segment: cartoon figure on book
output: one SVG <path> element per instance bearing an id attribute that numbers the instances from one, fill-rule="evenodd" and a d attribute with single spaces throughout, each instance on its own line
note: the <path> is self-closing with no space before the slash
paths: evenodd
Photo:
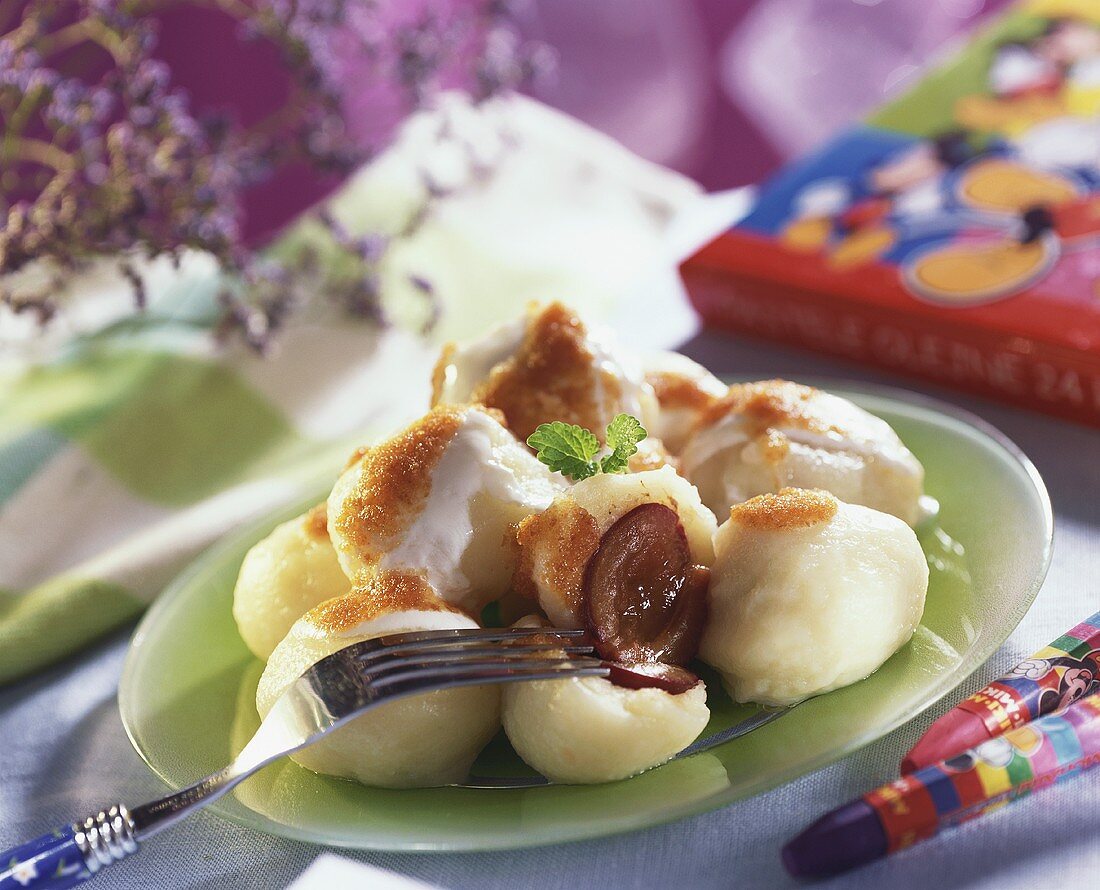
<path id="1" fill-rule="evenodd" d="M 993 131 L 1016 137 L 1047 121 L 1073 116 L 1082 119 L 1095 116 L 1100 110 L 1100 31 L 1085 17 L 1066 16 L 1048 19 L 1038 33 L 1030 37 L 1006 40 L 998 45 L 988 73 L 989 94 L 978 94 L 961 98 L 956 107 L 956 117 L 962 125 L 975 130 Z"/>
<path id="2" fill-rule="evenodd" d="M 1032 288 L 1058 267 L 1066 298 L 1094 297 L 1086 262 L 1073 254 L 1095 246 L 1100 236 L 1100 4 L 1080 2 L 1037 2 L 1027 4 L 986 39 L 976 41 L 947 77 L 928 79 L 907 95 L 774 180 L 740 228 L 774 237 L 790 251 L 817 257 L 828 272 L 859 276 L 871 263 L 892 266 L 905 290 L 920 300 L 961 307 L 1005 300 Z M 951 117 L 948 127 L 928 109 L 936 99 Z"/>

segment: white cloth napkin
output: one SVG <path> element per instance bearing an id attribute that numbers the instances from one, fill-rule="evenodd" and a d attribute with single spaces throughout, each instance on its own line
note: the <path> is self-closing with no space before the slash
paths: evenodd
<path id="1" fill-rule="evenodd" d="M 606 137 L 532 100 L 516 97 L 474 108 L 460 97 L 448 96 L 436 110 L 411 119 L 394 147 L 351 179 L 334 201 L 333 212 L 352 232 L 400 231 L 424 199 L 427 181 L 445 192 L 416 233 L 398 240 L 381 264 L 381 289 L 386 307 L 401 322 L 386 330 L 320 310 L 296 316 L 264 359 L 240 345 L 218 348 L 209 333 L 217 318 L 218 272 L 204 256 L 189 256 L 178 271 L 158 266 L 151 282 L 149 312 L 125 320 L 126 285 L 101 273 L 88 283 L 89 304 L 66 320 L 68 338 L 29 339 L 16 320 L 0 315 L 0 342 L 23 343 L 0 363 L 0 489 L 0 683 L 52 662 L 140 612 L 176 572 L 211 542 L 319 486 L 318 477 L 335 472 L 363 436 L 385 434 L 427 409 L 430 371 L 441 340 L 468 336 L 518 314 L 529 300 L 561 299 L 595 319 L 610 319 L 635 348 L 672 346 L 694 332 L 696 320 L 683 297 L 676 271 L 677 262 L 729 222 L 732 210 L 709 202 L 692 182 L 634 156 Z M 443 309 L 431 337 L 414 334 L 426 308 L 411 276 L 431 281 Z M 272 248 L 278 253 L 325 236 L 317 224 L 304 219 Z"/>
<path id="2" fill-rule="evenodd" d="M 346 859 L 330 853 L 320 855 L 290 886 L 287 890 L 343 890 L 347 888 L 368 888 L 372 890 L 435 890 L 435 886 L 375 867 Z"/>

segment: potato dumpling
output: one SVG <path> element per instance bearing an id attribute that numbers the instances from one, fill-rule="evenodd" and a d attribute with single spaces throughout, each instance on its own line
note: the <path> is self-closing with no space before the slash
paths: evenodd
<path id="1" fill-rule="evenodd" d="M 696 740 L 709 721 L 705 683 L 701 682 L 678 695 L 656 688 L 624 688 L 598 676 L 511 684 L 504 689 L 503 724 L 512 746 L 526 763 L 554 782 L 573 784 L 599 783 L 624 779 L 665 762 Z"/>
<path id="2" fill-rule="evenodd" d="M 636 473 L 658 469 L 667 466 L 675 470 L 678 465 L 677 459 L 672 455 L 659 438 L 651 435 L 638 442 L 636 451 L 627 461 L 627 472 Z"/>
<path id="3" fill-rule="evenodd" d="M 368 785 L 398 788 L 435 786 L 463 780 L 481 749 L 500 728 L 500 691 L 495 685 L 442 690 L 389 702 L 360 716 L 313 745 L 290 756 L 303 767 L 319 773 L 350 778 Z M 300 619 L 273 652 L 257 687 L 256 702 L 261 718 L 265 718 L 281 694 L 308 667 L 324 657 L 352 643 L 391 633 L 477 627 L 476 623 L 458 609 L 438 598 L 420 575 L 384 574 L 374 577 L 352 593 L 322 603 Z"/>
<path id="4" fill-rule="evenodd" d="M 278 526 L 265 538 L 252 547 L 243 560 L 234 590 L 233 613 L 240 634 L 249 649 L 264 661 L 298 618 L 317 604 L 349 591 L 350 585 L 329 539 L 325 506 L 321 504 L 304 514 Z"/>
<path id="5" fill-rule="evenodd" d="M 488 603 L 502 596 L 508 589 L 515 563 L 514 525 L 544 508 L 568 485 L 560 475 L 553 474 L 502 426 L 499 414 L 474 406 L 438 407 L 398 435 L 362 453 L 336 482 L 328 502 L 329 531 L 345 573 L 354 580 L 389 571 L 421 572 L 438 595 L 476 615 Z"/>
<path id="6" fill-rule="evenodd" d="M 661 441 L 671 454 L 675 455 L 681 452 L 692 429 L 702 417 L 705 410 L 727 394 L 728 387 L 702 366 L 687 357 L 675 352 L 659 352 L 645 358 L 643 362 L 646 382 L 652 387 L 659 407 L 647 431 Z"/>
<path id="7" fill-rule="evenodd" d="M 515 582 L 518 589 L 537 601 L 554 626 L 571 628 L 584 627 L 584 579 L 587 566 L 605 534 L 624 515 L 643 504 L 662 504 L 675 511 L 683 528 L 693 563 L 709 567 L 713 558 L 712 538 L 717 526 L 714 515 L 703 505 L 696 489 L 669 466 L 660 469 L 622 475 L 601 473 L 579 482 L 553 502 L 548 509 L 521 522 L 517 531 L 520 553 Z"/>
<path id="8" fill-rule="evenodd" d="M 655 416 L 656 404 L 651 388 L 646 382 L 639 362 L 616 344 L 611 334 L 601 327 L 586 324 L 576 313 L 557 302 L 545 306 L 531 305 L 525 317 L 496 328 L 480 339 L 463 345 L 447 344 L 433 372 L 433 405 L 478 403 L 501 411 L 510 430 L 524 442 L 542 422 L 560 421 L 577 424 L 591 430 L 602 440 L 606 427 L 618 413 L 632 414 L 645 425 Z"/>
<path id="9" fill-rule="evenodd" d="M 914 526 L 927 515 L 927 500 L 923 498 L 924 469 L 887 423 L 842 398 L 789 381 L 776 380 L 730 386 L 727 396 L 710 406 L 694 429 L 681 456 L 681 472 L 697 486 L 704 502 L 720 517 L 733 505 L 755 496 L 789 487 L 822 489 L 849 503 L 864 505 L 894 515 Z"/>
<path id="10" fill-rule="evenodd" d="M 923 612 L 930 571 L 913 529 L 896 517 L 866 507 L 842 503 L 826 492 L 786 489 L 778 493 L 758 496 L 731 509 L 730 519 L 718 529 L 710 589 L 710 614 L 699 656 L 720 671 L 732 698 L 772 705 L 786 705 L 850 684 L 871 674 L 911 638 Z"/>

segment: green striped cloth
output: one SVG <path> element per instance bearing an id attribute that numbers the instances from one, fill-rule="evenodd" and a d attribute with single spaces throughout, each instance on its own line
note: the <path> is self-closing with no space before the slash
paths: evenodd
<path id="1" fill-rule="evenodd" d="M 528 299 L 560 297 L 605 317 L 631 279 L 661 255 L 670 221 L 699 195 L 692 183 L 636 158 L 609 140 L 531 100 L 515 99 L 493 113 L 505 114 L 515 147 L 497 161 L 493 183 L 448 199 L 425 228 L 387 257 L 382 284 L 394 305 L 418 300 L 408 274 L 421 273 L 438 286 L 446 312 L 434 343 L 399 327 L 386 330 L 321 314 L 294 320 L 270 357 L 260 358 L 242 346 L 216 347 L 208 333 L 217 319 L 218 273 L 204 257 L 190 257 L 178 273 L 162 274 L 150 292 L 150 310 L 70 341 L 47 362 L 0 362 L 0 683 L 33 672 L 136 616 L 178 571 L 213 541 L 317 488 L 321 475 L 332 479 L 348 453 L 370 431 L 384 433 L 426 410 L 430 369 L 441 337 L 468 335 L 519 311 Z M 438 133 L 438 121 L 413 121 L 394 149 L 352 180 L 335 202 L 335 212 L 355 229 L 399 229 L 423 186 L 422 168 L 433 163 L 424 133 Z M 317 229 L 303 223 L 273 249 L 283 252 L 304 238 L 327 249 Z M 673 278 L 674 258 L 666 259 L 660 273 Z"/>
<path id="2" fill-rule="evenodd" d="M 216 349 L 205 323 L 180 311 L 199 309 L 212 319 L 215 275 L 191 272 L 159 298 L 149 316 L 70 343 L 56 360 L 5 374 L 0 386 L 0 530 L 0 682 L 33 671 L 136 615 L 178 570 L 213 540 L 317 487 L 319 474 L 333 475 L 353 446 L 355 429 L 390 428 L 424 405 L 427 386 L 409 373 L 407 387 L 393 386 L 393 367 L 424 367 L 429 347 L 401 330 L 382 332 L 363 326 L 303 322 L 289 329 L 275 356 L 263 360 L 240 347 Z"/>

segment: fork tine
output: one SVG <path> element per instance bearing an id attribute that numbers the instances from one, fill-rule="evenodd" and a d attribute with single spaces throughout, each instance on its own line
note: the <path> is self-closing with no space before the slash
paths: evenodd
<path id="1" fill-rule="evenodd" d="M 606 677 L 609 673 L 609 667 L 597 659 L 582 658 L 571 660 L 565 659 L 540 661 L 528 660 L 523 664 L 505 664 L 490 662 L 459 665 L 442 665 L 425 668 L 413 668 L 397 672 L 369 684 L 381 701 L 424 692 L 461 686 L 495 684 L 546 679 L 567 679 L 573 677 L 595 676 Z"/>
<path id="2" fill-rule="evenodd" d="M 563 655 L 592 655 L 595 651 L 592 645 L 557 645 L 552 643 L 539 645 L 479 646 L 468 646 L 451 648 L 435 647 L 423 652 L 381 650 L 368 657 L 357 659 L 358 668 L 365 676 L 376 678 L 390 672 L 407 667 L 441 663 L 457 665 L 477 661 L 491 660 L 497 663 L 521 663 L 532 655 L 555 656 L 559 653 Z"/>
<path id="3" fill-rule="evenodd" d="M 416 631 L 377 637 L 360 644 L 361 649 L 357 656 L 368 656 L 381 649 L 392 651 L 407 648 L 417 649 L 491 642 L 519 641 L 526 637 L 537 636 L 551 636 L 565 638 L 583 637 L 587 632 L 581 629 L 539 628 L 462 628 L 439 631 Z"/>
<path id="4" fill-rule="evenodd" d="M 570 644 L 566 641 L 583 636 L 583 631 L 551 629 L 551 637 L 562 637 L 562 643 L 544 639 L 546 628 L 491 631 L 431 631 L 381 637 L 344 647 L 313 664 L 294 685 L 303 700 L 296 705 L 311 713 L 320 710 L 330 722 L 327 728 L 339 725 L 370 708 L 396 698 L 448 688 L 530 680 L 610 675 L 610 668 L 598 658 L 588 655 L 595 649 L 586 642 Z M 500 645 L 487 645 L 486 638 L 497 641 Z M 391 645 L 377 645 L 381 639 L 391 641 Z"/>

